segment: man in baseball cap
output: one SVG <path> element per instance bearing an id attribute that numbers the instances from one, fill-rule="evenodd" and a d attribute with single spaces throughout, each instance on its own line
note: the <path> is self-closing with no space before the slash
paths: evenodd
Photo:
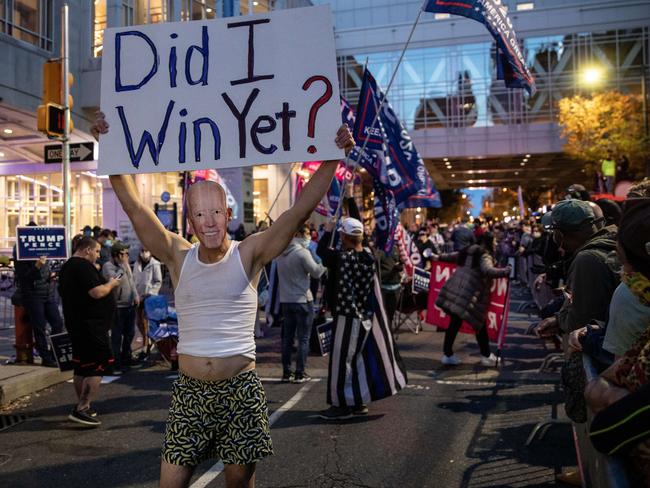
<path id="1" fill-rule="evenodd" d="M 381 302 L 381 295 L 374 296 L 376 261 L 369 249 L 363 246 L 364 230 L 362 221 L 350 217 L 340 220 L 341 251 L 324 246 L 330 240 L 327 234 L 323 235 L 317 251 L 328 271 L 328 285 L 331 291 L 327 302 L 333 317 L 331 348 L 329 355 L 327 402 L 330 407 L 319 414 L 324 420 L 344 420 L 356 415 L 368 415 L 368 402 L 378 400 L 397 393 L 405 384 L 406 375 L 402 368 L 398 354 L 389 338 L 391 334 L 386 322 L 376 318 L 376 304 Z M 385 371 L 381 378 L 369 378 L 363 371 Z M 369 385 L 378 379 L 382 385 Z"/>
<path id="2" fill-rule="evenodd" d="M 357 219 L 351 217 L 347 217 L 342 219 L 341 220 L 340 232 L 347 236 L 351 236 L 355 237 L 359 236 L 363 237 L 363 224 Z"/>
<path id="3" fill-rule="evenodd" d="M 609 304 L 614 290 L 619 284 L 618 265 L 615 257 L 616 245 L 616 226 L 606 227 L 601 210 L 596 205 L 585 201 L 572 199 L 559 202 L 553 209 L 547 228 L 553 232 L 553 239 L 566 256 L 573 256 L 568 272 L 565 290 L 568 297 L 559 313 L 542 321 L 536 331 L 542 337 L 550 337 L 560 333 L 567 333 L 584 326 L 592 319 L 606 321 Z M 546 215 L 543 221 L 548 222 Z"/>

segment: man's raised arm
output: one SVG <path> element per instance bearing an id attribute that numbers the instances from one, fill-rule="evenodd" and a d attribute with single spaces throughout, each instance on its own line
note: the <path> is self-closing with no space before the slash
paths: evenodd
<path id="1" fill-rule="evenodd" d="M 139 239 L 145 247 L 151 251 L 153 255 L 160 259 L 168 266 L 173 265 L 174 252 L 190 245 L 178 235 L 166 230 L 162 225 L 152 210 L 143 204 L 137 191 L 133 178 L 128 175 L 110 175 L 110 181 L 111 185 L 121 204 L 123 209 L 129 218 Z M 98 141 L 99 135 L 108 133 L 109 126 L 102 112 L 98 112 L 95 122 L 91 128 L 92 133 Z"/>
<path id="2" fill-rule="evenodd" d="M 329 188 L 336 171 L 339 160 L 323 162 L 303 189 L 294 205 L 280 216 L 267 231 L 253 235 L 246 239 L 242 245 L 241 249 L 248 259 L 246 264 L 250 263 L 250 268 L 246 270 L 250 277 L 254 276 L 262 267 L 280 254 L 287 246 L 299 228 L 309 217 Z M 336 137 L 336 143 L 339 148 L 345 149 L 346 155 L 354 146 L 354 140 L 347 125 L 343 125 L 338 131 Z"/>
<path id="3" fill-rule="evenodd" d="M 136 186 L 132 177 L 128 175 L 110 175 L 110 182 L 125 212 L 129 218 L 140 241 L 155 256 L 169 266 L 173 264 L 172 262 L 175 252 L 183 247 L 189 247 L 188 243 L 178 235 L 165 229 L 153 211 L 142 203 L 138 194 Z"/>

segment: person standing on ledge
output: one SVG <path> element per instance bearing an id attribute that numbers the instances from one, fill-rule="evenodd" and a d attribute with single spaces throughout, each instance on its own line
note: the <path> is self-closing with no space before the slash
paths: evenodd
<path id="1" fill-rule="evenodd" d="M 223 461 L 227 487 L 254 487 L 256 461 L 272 454 L 266 398 L 261 382 L 255 370 L 255 351 L 254 332 L 257 304 L 256 287 L 261 269 L 282 252 L 328 190 L 338 165 L 338 160 L 324 162 L 302 191 L 294 206 L 282 214 L 268 230 L 251 235 L 240 242 L 228 238 L 228 226 L 233 211 L 227 207 L 225 190 L 213 181 L 202 181 L 191 186 L 186 195 L 187 213 L 191 232 L 200 241 L 194 246 L 178 235 L 166 230 L 151 209 L 142 203 L 133 179 L 127 175 L 111 175 L 110 181 L 142 244 L 168 266 L 174 288 L 179 327 L 179 378 L 174 385 L 162 454 L 160 487 L 167 488 L 188 486 L 195 467 L 206 458 L 219 458 Z M 345 124 L 338 129 L 335 140 L 338 147 L 348 152 L 354 147 L 354 138 Z M 100 111 L 92 130 L 95 136 L 108 133 L 108 125 Z"/>

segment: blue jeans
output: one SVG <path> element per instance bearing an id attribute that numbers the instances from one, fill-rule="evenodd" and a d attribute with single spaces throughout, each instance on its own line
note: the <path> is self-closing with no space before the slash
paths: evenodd
<path id="1" fill-rule="evenodd" d="M 136 306 L 118 307 L 116 317 L 111 332 L 111 343 L 115 360 L 115 365 L 118 369 L 122 364 L 129 365 L 132 353 L 131 346 L 135 333 L 135 316 Z"/>
<path id="2" fill-rule="evenodd" d="M 35 347 L 42 359 L 54 360 L 53 354 L 49 349 L 47 339 L 47 323 L 51 328 L 51 334 L 57 334 L 64 331 L 63 321 L 59 312 L 58 307 L 54 299 L 50 297 L 44 298 L 29 296 L 23 298 L 23 305 L 28 313 L 30 324 L 32 325 Z"/>
<path id="3" fill-rule="evenodd" d="M 313 302 L 305 303 L 282 303 L 281 307 L 284 320 L 283 326 L 282 349 L 282 355 L 283 373 L 286 375 L 291 372 L 291 361 L 292 349 L 294 337 L 298 337 L 298 342 L 296 362 L 296 374 L 301 374 L 305 372 L 305 366 L 309 350 L 309 344 L 313 320 L 314 319 Z"/>

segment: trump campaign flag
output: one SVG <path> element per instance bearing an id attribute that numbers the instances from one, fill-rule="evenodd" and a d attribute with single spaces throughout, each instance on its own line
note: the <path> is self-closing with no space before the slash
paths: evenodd
<path id="1" fill-rule="evenodd" d="M 400 209 L 409 208 L 426 207 L 441 208 L 442 204 L 440 196 L 436 189 L 433 181 L 423 165 L 423 169 L 422 176 L 426 185 L 400 205 Z"/>
<path id="2" fill-rule="evenodd" d="M 375 226 L 375 241 L 377 249 L 381 249 L 388 254 L 393 250 L 395 231 L 399 220 L 399 214 L 392 191 L 386 188 L 374 179 L 374 204 Z"/>
<path id="3" fill-rule="evenodd" d="M 503 79 L 508 88 L 525 88 L 529 94 L 533 94 L 535 90 L 535 84 L 534 79 L 527 65 L 517 39 L 514 28 L 506 7 L 501 0 L 426 0 L 423 5 L 422 10 L 433 13 L 443 13 L 463 16 L 483 23 L 494 38 L 497 45 L 497 79 Z"/>
<path id="4" fill-rule="evenodd" d="M 358 146 L 350 153 L 350 158 L 356 161 L 393 193 L 398 206 L 426 185 L 421 176 L 426 169 L 403 125 L 388 102 L 370 72 L 366 69 L 358 102 L 354 133 L 356 143 L 366 147 L 362 155 Z M 381 107 L 380 115 L 375 123 L 377 111 Z"/>

